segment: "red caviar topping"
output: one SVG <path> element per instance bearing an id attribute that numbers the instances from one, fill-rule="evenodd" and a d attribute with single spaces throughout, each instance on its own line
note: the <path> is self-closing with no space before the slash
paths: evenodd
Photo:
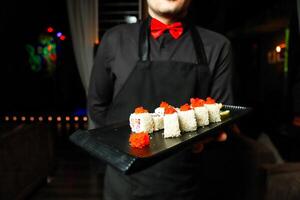
<path id="1" fill-rule="evenodd" d="M 162 101 L 160 105 L 160 107 L 165 108 L 166 108 L 170 105 L 166 102 Z"/>
<path id="2" fill-rule="evenodd" d="M 214 99 L 210 97 L 207 97 L 206 100 L 206 102 L 204 103 L 209 104 L 215 104 L 216 103 Z"/>
<path id="3" fill-rule="evenodd" d="M 137 148 L 142 148 L 149 145 L 150 143 L 150 138 L 149 134 L 145 132 L 140 132 L 142 133 L 131 133 L 129 138 L 130 146 Z"/>
<path id="4" fill-rule="evenodd" d="M 189 104 L 185 104 L 180 107 L 180 111 L 187 111 L 191 109 L 190 105 Z"/>
<path id="5" fill-rule="evenodd" d="M 198 107 L 204 106 L 205 102 L 205 100 L 198 98 L 191 98 L 190 100 L 192 107 L 195 107 L 193 108 Z"/>
<path id="6" fill-rule="evenodd" d="M 148 113 L 148 110 L 147 110 L 142 107 L 138 107 L 136 108 L 134 113 L 137 114 L 144 113 Z"/>
<path id="7" fill-rule="evenodd" d="M 165 108 L 164 114 L 172 114 L 176 112 L 175 108 L 171 106 L 167 106 L 169 107 Z"/>

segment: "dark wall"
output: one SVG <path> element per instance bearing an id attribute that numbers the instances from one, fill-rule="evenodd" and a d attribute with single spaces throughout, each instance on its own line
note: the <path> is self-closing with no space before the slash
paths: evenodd
<path id="1" fill-rule="evenodd" d="M 244 125 L 251 135 L 255 135 L 263 130 L 273 132 L 280 129 L 288 116 L 287 98 L 285 89 L 287 82 L 284 76 L 283 69 L 283 63 L 279 63 L 274 65 L 267 62 L 267 57 L 268 51 L 275 49 L 276 45 L 284 42 L 285 36 L 285 28 L 288 28 L 288 21 L 284 26 L 280 27 L 278 22 L 283 19 L 287 21 L 291 18 L 291 10 L 294 6 L 292 1 L 276 0 L 272 0 L 260 1 L 256 0 L 250 1 L 237 1 L 231 0 L 225 1 L 211 0 L 209 1 L 192 1 L 190 15 L 192 19 L 196 24 L 223 34 L 229 38 L 232 44 L 233 48 L 235 62 L 234 75 L 234 88 L 236 104 L 253 107 L 254 111 L 252 117 L 246 120 Z M 258 29 L 259 26 L 264 27 L 264 29 Z"/>
<path id="2" fill-rule="evenodd" d="M 77 107 L 85 107 L 85 96 L 77 70 L 73 52 L 65 2 L 56 0 L 52 1 L 32 1 L 21 1 L 17 2 L 11 1 L 7 1 L 3 2 L 0 9 L 1 13 L 0 42 L 1 42 L 0 55 L 1 64 L 0 79 L 0 91 L 1 95 L 0 102 L 0 112 L 17 111 L 30 111 L 28 112 L 51 110 L 65 111 L 72 110 Z M 61 43 L 56 70 L 54 74 L 50 76 L 45 71 L 35 72 L 32 71 L 28 62 L 28 56 L 25 46 L 28 44 L 34 45 L 38 42 L 38 38 L 41 33 L 45 32 L 49 25 L 50 25 L 66 34 L 67 39 Z"/>
<path id="3" fill-rule="evenodd" d="M 265 1 L 257 0 L 242 1 L 232 0 L 221 1 L 217 0 L 203 1 L 193 0 L 191 5 L 189 14 L 194 22 L 199 25 L 221 33 L 226 34 L 230 31 L 240 28 L 246 24 L 254 25 L 260 23 L 264 20 L 269 18 L 280 17 L 286 15 L 289 10 L 292 1 L 280 0 L 263 0 Z"/>

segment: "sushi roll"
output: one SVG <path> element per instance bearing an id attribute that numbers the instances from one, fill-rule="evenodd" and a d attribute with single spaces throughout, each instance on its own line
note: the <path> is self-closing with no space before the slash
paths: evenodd
<path id="1" fill-rule="evenodd" d="M 169 107 L 165 109 L 164 122 L 164 134 L 163 132 L 164 138 L 178 137 L 182 134 L 180 134 L 180 130 L 178 116 L 176 111 L 173 107 L 169 106 Z"/>
<path id="2" fill-rule="evenodd" d="M 136 108 L 134 113 L 131 114 L 129 118 L 131 130 L 136 133 L 143 132 L 145 132 L 152 133 L 154 125 L 153 120 L 151 115 L 147 110 L 142 107 L 137 107 L 139 108 Z"/>
<path id="3" fill-rule="evenodd" d="M 159 115 L 162 116 L 164 116 L 165 109 L 170 106 L 167 102 L 162 101 L 160 105 L 160 107 L 156 108 L 154 112 Z"/>
<path id="4" fill-rule="evenodd" d="M 164 128 L 164 125 L 163 116 L 155 113 L 151 113 L 152 119 L 153 119 L 154 127 L 154 131 L 158 131 Z"/>
<path id="5" fill-rule="evenodd" d="M 180 130 L 184 132 L 188 132 L 197 130 L 197 124 L 195 116 L 195 112 L 194 111 L 190 106 L 189 104 L 183 104 L 185 105 L 181 106 L 179 111 L 178 114 L 180 129 Z"/>
<path id="6" fill-rule="evenodd" d="M 209 125 L 209 118 L 208 109 L 204 106 L 205 102 L 205 100 L 197 98 L 190 98 L 191 106 L 194 110 L 197 123 L 198 128 L 199 127 L 202 127 L 208 125 Z"/>
<path id="7" fill-rule="evenodd" d="M 210 97 L 207 97 L 207 98 L 204 105 L 206 105 L 204 106 L 208 109 L 209 117 L 209 122 L 213 123 L 218 122 L 220 122 L 221 121 L 220 110 L 222 106 L 222 104 L 219 104 L 215 102 L 215 100 Z"/>

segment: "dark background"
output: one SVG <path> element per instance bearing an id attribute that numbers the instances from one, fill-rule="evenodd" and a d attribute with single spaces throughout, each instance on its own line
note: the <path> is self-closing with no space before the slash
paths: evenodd
<path id="1" fill-rule="evenodd" d="M 31 112 L 54 111 L 71 111 L 79 107 L 85 107 L 85 94 L 78 73 L 73 53 L 66 6 L 66 2 L 57 0 L 35 1 L 5 1 L 1 7 L 1 14 L 0 18 L 1 22 L 0 35 L 1 46 L 0 55 L 1 64 L 0 79 L 0 89 L 1 93 L 0 108 L 0 112 Z M 38 41 L 39 34 L 46 32 L 48 26 L 50 26 L 66 35 L 66 40 L 62 42 L 58 53 L 57 66 L 55 73 L 50 77 L 45 71 L 35 72 L 32 71 L 28 62 L 28 56 L 25 46 L 28 44 L 35 45 Z"/>

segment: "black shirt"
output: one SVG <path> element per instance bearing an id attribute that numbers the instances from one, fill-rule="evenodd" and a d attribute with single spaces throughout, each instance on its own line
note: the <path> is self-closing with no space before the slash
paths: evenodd
<path id="1" fill-rule="evenodd" d="M 93 69 L 91 75 L 88 96 L 88 108 L 91 119 L 96 122 L 97 126 L 102 126 L 105 120 L 106 110 L 111 103 L 114 97 L 118 92 L 135 66 L 138 59 L 138 41 L 140 24 L 126 24 L 119 25 L 107 31 L 103 37 L 96 55 Z M 231 85 L 232 71 L 232 55 L 230 41 L 223 36 L 217 33 L 198 27 L 197 30 L 201 36 L 208 62 L 208 66 L 212 74 L 212 84 L 210 96 L 214 98 L 219 102 L 226 104 L 232 104 L 233 99 Z M 156 40 L 150 36 L 150 60 L 170 60 L 193 63 L 197 63 L 197 60 L 189 30 L 187 28 L 178 40 L 173 39 L 170 34 L 166 32 Z"/>

